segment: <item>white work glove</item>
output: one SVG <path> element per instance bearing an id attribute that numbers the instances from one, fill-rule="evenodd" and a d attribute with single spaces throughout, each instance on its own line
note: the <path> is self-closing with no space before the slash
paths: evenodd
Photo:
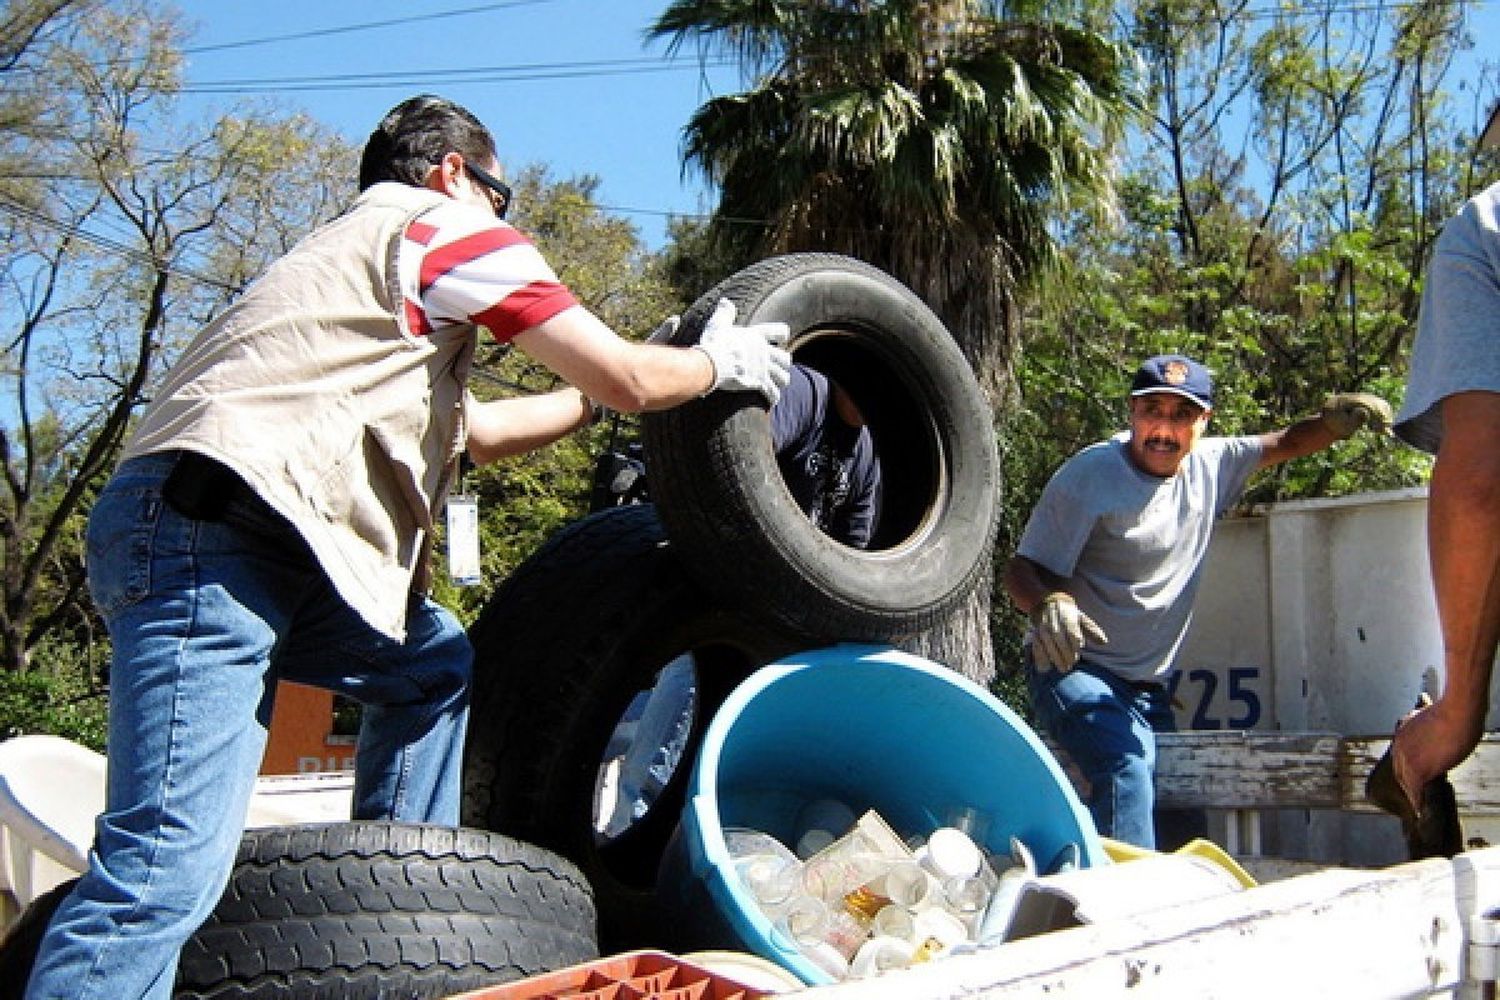
<path id="1" fill-rule="evenodd" d="M 645 339 L 644 343 L 656 345 L 669 345 L 680 324 L 680 316 L 672 315 L 666 319 Z"/>
<path id="2" fill-rule="evenodd" d="M 714 380 L 708 392 L 721 389 L 758 391 L 766 398 L 768 405 L 774 406 L 790 378 L 791 355 L 782 347 L 789 340 L 789 329 L 784 322 L 770 322 L 744 326 L 735 326 L 736 307 L 729 299 L 721 299 L 705 326 L 696 348 L 708 355 L 714 370 Z"/>
<path id="3" fill-rule="evenodd" d="M 1032 657 L 1037 667 L 1067 673 L 1078 662 L 1086 637 L 1097 644 L 1108 643 L 1108 638 L 1099 626 L 1086 614 L 1079 610 L 1073 598 L 1065 592 L 1055 591 L 1048 594 L 1031 615 L 1033 630 Z"/>

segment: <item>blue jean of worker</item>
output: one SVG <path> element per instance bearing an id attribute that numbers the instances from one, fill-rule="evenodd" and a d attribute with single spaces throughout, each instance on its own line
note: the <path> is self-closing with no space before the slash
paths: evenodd
<path id="1" fill-rule="evenodd" d="M 214 908 L 230 874 L 261 758 L 277 678 L 330 688 L 365 704 L 356 757 L 353 817 L 454 824 L 458 821 L 461 761 L 473 651 L 455 617 L 425 598 L 413 597 L 405 642 L 388 639 L 365 625 L 338 597 L 296 531 L 247 491 L 241 491 L 220 520 L 198 521 L 182 516 L 162 499 L 162 485 L 178 457 L 177 452 L 134 459 L 122 465 L 96 503 L 87 532 L 89 585 L 113 639 L 106 808 L 97 821 L 89 869 L 58 909 L 42 944 L 26 996 L 30 1000 L 168 1000 L 180 948 Z"/>
<path id="2" fill-rule="evenodd" d="M 1027 674 L 1032 704 L 1041 724 L 1082 773 L 1089 786 L 1086 802 L 1099 834 L 1150 849 L 1170 841 L 1175 846 L 1204 832 L 1202 812 L 1177 811 L 1156 815 L 1154 781 L 1157 733 L 1177 731 L 1169 694 L 1163 684 L 1133 685 L 1105 669 L 1082 661 L 1065 673 L 1028 666 Z"/>

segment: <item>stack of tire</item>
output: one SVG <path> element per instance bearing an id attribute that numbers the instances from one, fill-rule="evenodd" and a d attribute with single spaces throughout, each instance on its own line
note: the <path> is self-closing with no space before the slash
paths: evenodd
<path id="1" fill-rule="evenodd" d="M 683 317 L 675 341 L 693 344 L 719 298 L 735 301 L 741 322 L 787 322 L 794 358 L 835 378 L 858 402 L 881 457 L 884 488 L 879 526 L 868 550 L 855 550 L 825 537 L 798 511 L 775 468 L 764 401 L 755 393 L 717 393 L 645 420 L 653 503 L 604 509 L 560 531 L 503 582 L 473 628 L 476 680 L 466 763 L 463 828 L 368 822 L 251 830 L 245 835 L 228 888 L 216 911 L 183 950 L 174 996 L 178 1000 L 431 999 L 557 969 L 633 947 L 673 948 L 655 901 L 656 870 L 680 816 L 690 767 L 680 767 L 646 814 L 616 836 L 603 837 L 595 816 L 600 769 L 618 721 L 666 663 L 692 652 L 696 675 L 693 725 L 683 759 L 690 763 L 713 711 L 753 670 L 784 655 L 841 641 L 892 641 L 940 622 L 988 571 L 999 470 L 988 407 L 966 363 L 938 319 L 906 288 L 872 267 L 842 256 L 803 254 L 774 258 L 739 272 L 702 297 Z M 41 933 L 71 881 L 35 901 L 0 946 L 0 1000 L 20 1000 Z"/>
<path id="2" fill-rule="evenodd" d="M 970 369 L 943 324 L 912 292 L 879 270 L 844 256 L 798 254 L 769 259 L 737 273 L 704 295 L 684 315 L 674 341 L 693 344 L 720 297 L 734 301 L 740 322 L 785 321 L 794 360 L 822 371 L 850 392 L 867 422 L 882 463 L 883 491 L 878 529 L 868 549 L 856 550 L 824 536 L 797 508 L 776 467 L 764 401 L 756 393 L 717 393 L 644 419 L 651 503 L 604 509 L 562 530 L 504 581 L 470 632 L 476 651 L 476 686 L 466 765 L 464 822 L 546 847 L 577 863 L 593 886 L 605 953 L 639 947 L 672 948 L 671 923 L 656 910 L 656 870 L 680 817 L 691 764 L 708 722 L 727 695 L 755 669 L 787 654 L 843 641 L 893 642 L 941 622 L 988 572 L 1000 483 L 990 409 Z M 645 815 L 616 835 L 603 836 L 596 812 L 601 770 L 616 724 L 667 663 L 690 651 L 696 674 L 693 722 L 682 765 Z"/>

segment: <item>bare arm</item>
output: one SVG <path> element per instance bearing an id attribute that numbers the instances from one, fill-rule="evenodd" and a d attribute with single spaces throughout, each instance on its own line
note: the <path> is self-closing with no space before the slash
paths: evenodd
<path id="1" fill-rule="evenodd" d="M 610 408 L 625 413 L 666 409 L 707 393 L 714 381 L 714 365 L 702 351 L 662 345 L 639 344 L 623 339 L 585 308 L 577 305 L 516 336 L 514 344 L 591 398 Z"/>
<path id="2" fill-rule="evenodd" d="M 1272 465 L 1313 454 L 1329 447 L 1342 438 L 1329 425 L 1322 415 L 1303 419 L 1283 429 L 1259 435 L 1262 453 L 1258 468 L 1264 468 Z"/>
<path id="3" fill-rule="evenodd" d="M 1481 737 L 1489 703 L 1489 687 L 1500 634 L 1500 455 L 1495 448 L 1495 428 L 1500 426 L 1500 393 L 1466 392 L 1449 397 L 1441 403 L 1445 430 L 1430 485 L 1428 524 L 1430 563 L 1444 649 L 1445 685 L 1438 701 L 1398 728 L 1393 756 L 1397 778 L 1414 802 L 1426 783 L 1466 759 Z"/>
<path id="4" fill-rule="evenodd" d="M 1002 578 L 1003 584 L 1013 604 L 1021 611 L 1029 616 L 1040 606 L 1047 595 L 1063 589 L 1062 582 L 1052 573 L 1024 556 L 1015 555 L 1007 562 Z"/>
<path id="5" fill-rule="evenodd" d="M 1386 400 L 1373 394 L 1361 392 L 1332 393 L 1325 397 L 1319 415 L 1299 421 L 1282 430 L 1263 434 L 1259 439 L 1263 449 L 1259 468 L 1312 454 L 1348 437 L 1361 429 L 1388 434 L 1393 420 L 1392 409 Z"/>
<path id="6" fill-rule="evenodd" d="M 467 410 L 468 434 L 466 443 L 469 455 L 476 464 L 486 464 L 501 458 L 524 453 L 546 446 L 587 425 L 592 417 L 592 406 L 588 398 L 575 388 L 569 387 L 542 394 L 479 403 L 471 400 Z"/>

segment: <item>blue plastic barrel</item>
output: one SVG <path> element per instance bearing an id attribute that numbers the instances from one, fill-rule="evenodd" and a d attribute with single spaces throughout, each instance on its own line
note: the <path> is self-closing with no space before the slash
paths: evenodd
<path id="1" fill-rule="evenodd" d="M 828 983 L 830 978 L 781 937 L 737 879 L 723 836 L 724 828 L 745 827 L 767 832 L 789 844 L 795 842 L 797 814 L 811 800 L 830 797 L 844 801 L 858 814 L 873 807 L 902 836 L 930 834 L 956 808 L 973 807 L 985 821 L 984 846 L 1007 856 L 1011 836 L 1019 837 L 1042 865 L 1073 843 L 1084 867 L 1109 863 L 1092 821 L 1049 751 L 1017 715 L 987 691 L 948 668 L 885 646 L 842 645 L 794 655 L 757 671 L 730 695 L 705 732 L 680 825 L 664 860 L 659 892 L 681 926 L 693 926 L 700 942 L 751 951 L 784 966 L 810 984 Z"/>

